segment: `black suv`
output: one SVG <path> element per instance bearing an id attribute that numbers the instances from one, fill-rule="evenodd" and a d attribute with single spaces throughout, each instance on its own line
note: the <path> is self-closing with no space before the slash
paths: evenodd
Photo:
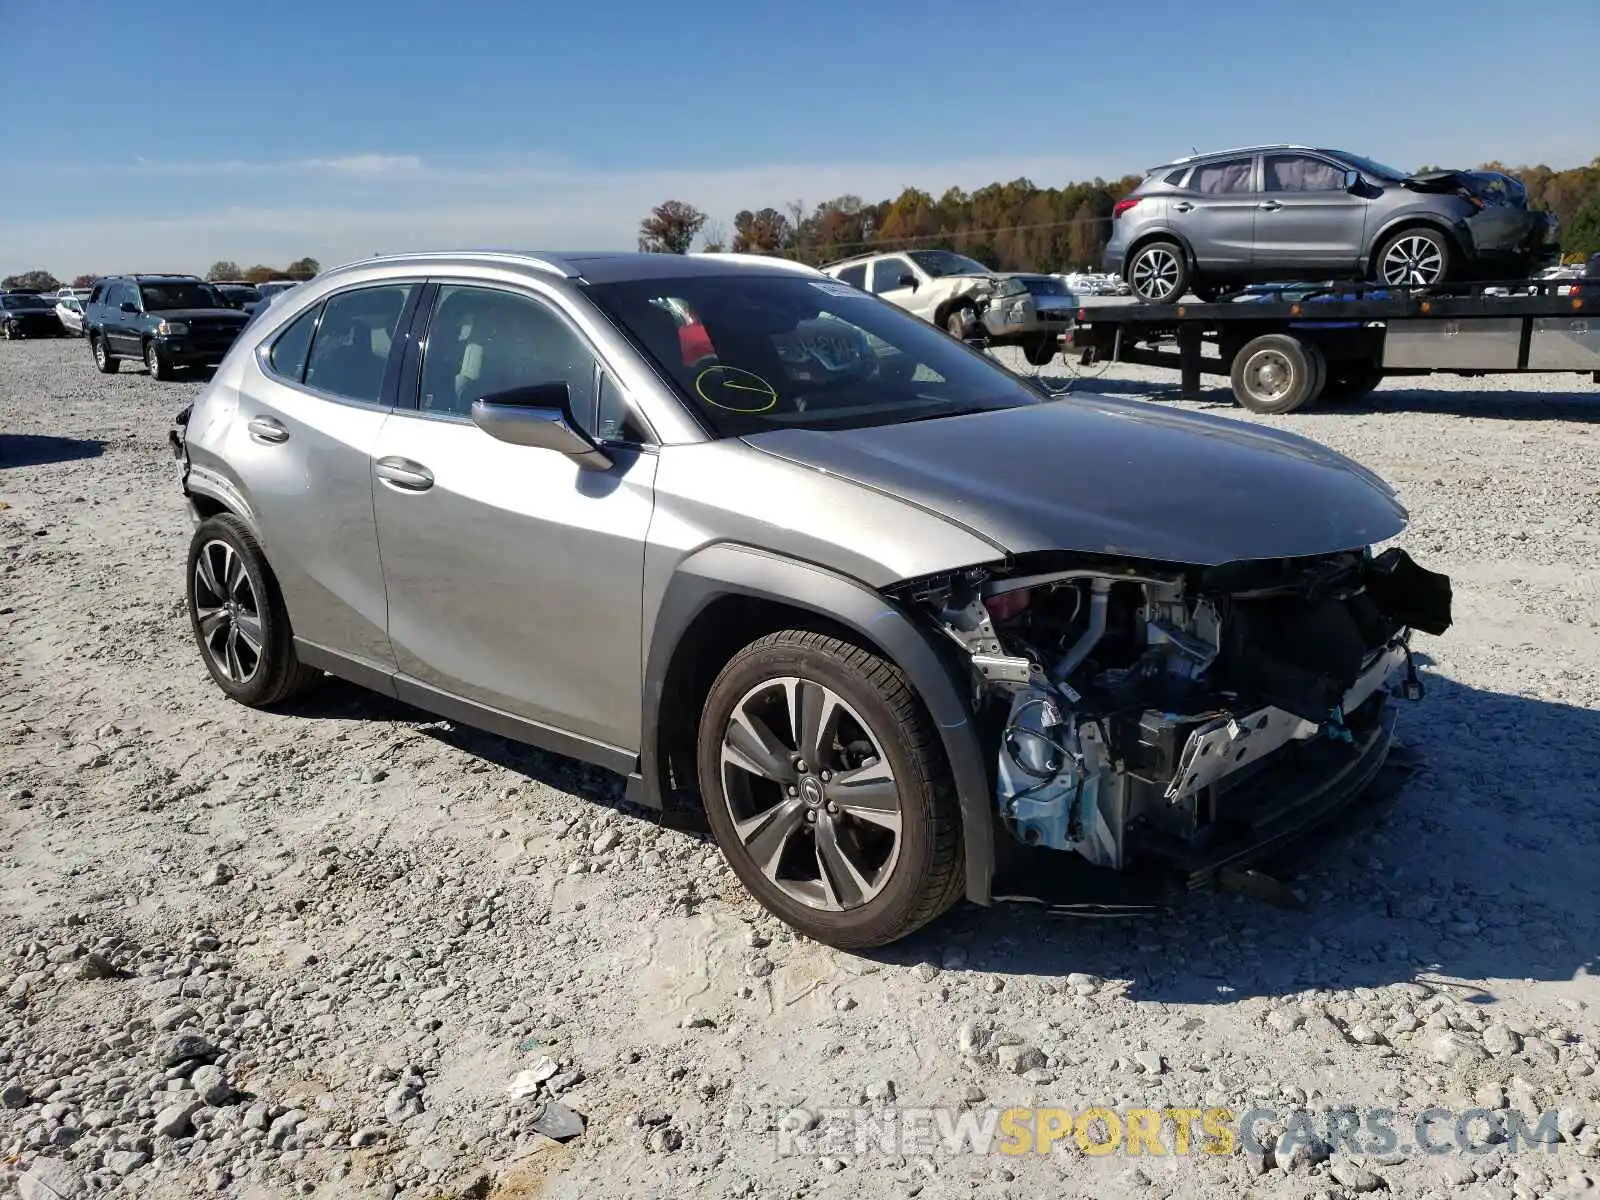
<path id="1" fill-rule="evenodd" d="M 154 275 L 107 276 L 96 282 L 86 310 L 84 328 L 99 371 L 114 373 L 124 357 L 141 359 L 154 379 L 168 379 L 179 368 L 213 366 L 221 361 L 248 320 L 246 315 L 228 307 L 215 289 L 196 276 Z"/>

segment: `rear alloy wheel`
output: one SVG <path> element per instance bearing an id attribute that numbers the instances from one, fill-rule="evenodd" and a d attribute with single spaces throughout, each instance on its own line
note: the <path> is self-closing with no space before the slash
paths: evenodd
<path id="1" fill-rule="evenodd" d="M 103 334 L 90 337 L 91 347 L 97 369 L 102 373 L 115 373 L 119 367 L 121 360 L 110 354 Z"/>
<path id="2" fill-rule="evenodd" d="M 1245 344 L 1234 357 L 1230 373 L 1235 399 L 1248 410 L 1262 415 L 1280 415 L 1295 411 L 1316 397 L 1326 378 L 1326 362 L 1319 348 L 1289 335 L 1273 334 L 1259 337 Z"/>
<path id="3" fill-rule="evenodd" d="M 149 374 L 152 379 L 159 381 L 169 380 L 173 377 L 174 369 L 170 361 L 165 356 L 154 341 L 145 342 L 143 358 Z"/>
<path id="4" fill-rule="evenodd" d="M 210 675 L 227 696 L 252 708 L 275 704 L 300 691 L 320 677 L 321 672 L 302 665 L 295 654 L 292 632 L 276 582 L 249 527 L 234 514 L 226 513 L 203 520 L 192 538 L 189 552 L 187 597 L 193 631 Z"/>
<path id="5" fill-rule="evenodd" d="M 1386 242 L 1378 257 L 1378 277 L 1380 282 L 1393 286 L 1426 286 L 1446 281 L 1452 264 L 1450 246 L 1442 234 L 1428 229 L 1415 228 L 1402 231 Z"/>
<path id="6" fill-rule="evenodd" d="M 1171 241 L 1159 240 L 1148 243 L 1137 251 L 1128 264 L 1126 278 L 1136 296 L 1151 303 L 1174 303 L 1187 292 L 1190 282 L 1189 267 L 1182 247 Z"/>
<path id="7" fill-rule="evenodd" d="M 823 633 L 789 630 L 762 637 L 733 657 L 710 688 L 699 731 L 698 771 L 708 818 L 724 856 L 749 891 L 768 909 L 808 937 L 842 948 L 867 948 L 892 942 L 935 918 L 955 901 L 963 878 L 957 805 L 938 737 L 913 690 L 897 667 L 863 648 Z"/>

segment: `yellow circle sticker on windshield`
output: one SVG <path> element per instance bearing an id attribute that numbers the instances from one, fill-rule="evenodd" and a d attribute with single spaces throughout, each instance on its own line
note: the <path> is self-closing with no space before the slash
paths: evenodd
<path id="1" fill-rule="evenodd" d="M 743 414 L 756 414 L 772 410 L 778 402 L 778 393 L 766 380 L 752 372 L 732 366 L 716 365 L 707 368 L 695 378 L 695 391 L 708 403 L 723 410 Z"/>

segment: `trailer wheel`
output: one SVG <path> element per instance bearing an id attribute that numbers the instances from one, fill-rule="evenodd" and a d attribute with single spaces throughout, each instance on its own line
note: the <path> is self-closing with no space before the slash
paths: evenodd
<path id="1" fill-rule="evenodd" d="M 1357 362 L 1343 362 L 1330 365 L 1328 380 L 1322 391 L 1320 399 L 1333 402 L 1357 400 L 1369 394 L 1381 383 L 1383 376 L 1381 368 L 1371 362 L 1361 361 Z"/>
<path id="2" fill-rule="evenodd" d="M 1326 379 L 1326 361 L 1319 347 L 1289 335 L 1271 334 L 1255 338 L 1244 345 L 1233 358 L 1230 374 L 1234 395 L 1240 405 L 1257 414 L 1278 415 L 1296 411 L 1316 397 Z"/>

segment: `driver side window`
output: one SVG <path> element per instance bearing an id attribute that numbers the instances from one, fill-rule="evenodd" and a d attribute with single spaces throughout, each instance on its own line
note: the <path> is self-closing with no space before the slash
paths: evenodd
<path id="1" fill-rule="evenodd" d="M 877 295 L 906 286 L 900 282 L 901 278 L 908 275 L 915 278 L 915 273 L 907 260 L 899 256 L 880 260 L 874 264 L 871 291 Z"/>

